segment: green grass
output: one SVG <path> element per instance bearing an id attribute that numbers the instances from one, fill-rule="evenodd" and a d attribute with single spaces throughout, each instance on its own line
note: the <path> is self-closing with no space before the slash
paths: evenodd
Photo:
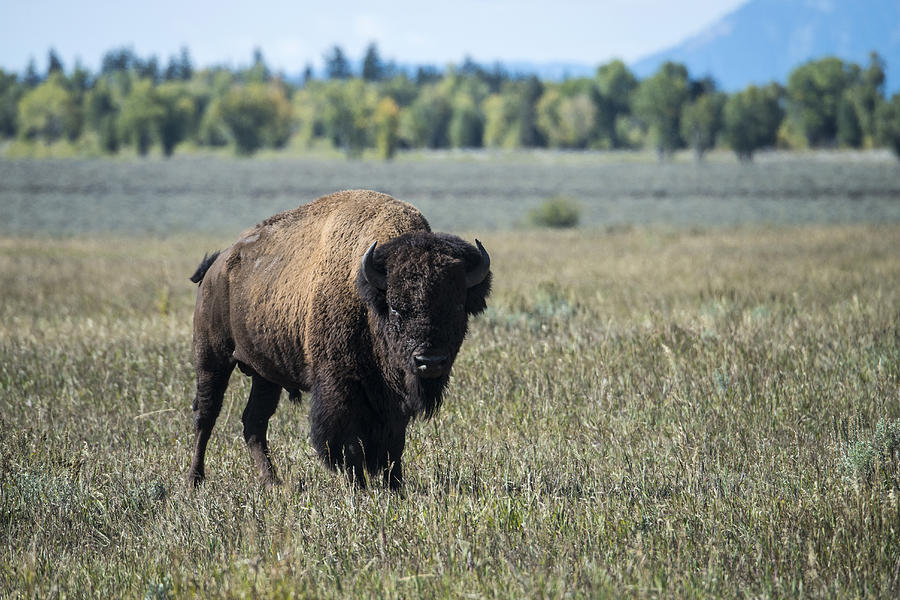
<path id="1" fill-rule="evenodd" d="M 476 232 L 491 253 L 496 284 L 488 312 L 475 321 L 456 367 L 450 393 L 436 419 L 412 426 L 406 453 L 407 486 L 404 498 L 379 489 L 359 492 L 319 463 L 307 440 L 307 400 L 298 408 L 284 400 L 270 426 L 271 444 L 285 485 L 269 493 L 258 487 L 241 435 L 239 417 L 249 388 L 247 378 L 235 373 L 208 453 L 208 483 L 192 494 L 181 485 L 190 457 L 190 406 L 193 390 L 190 333 L 194 287 L 186 280 L 204 252 L 229 243 L 225 236 L 0 238 L 0 598 L 68 597 L 896 597 L 900 584 L 900 265 L 900 225 L 890 224 L 679 229 Z"/>

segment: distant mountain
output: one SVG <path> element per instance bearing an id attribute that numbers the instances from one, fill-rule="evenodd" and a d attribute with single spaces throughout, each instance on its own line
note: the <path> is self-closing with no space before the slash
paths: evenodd
<path id="1" fill-rule="evenodd" d="M 774 80 L 785 83 L 790 72 L 797 66 L 811 59 L 831 55 L 862 65 L 867 64 L 869 53 L 874 50 L 885 60 L 887 67 L 887 89 L 895 92 L 900 85 L 900 0 L 749 0 L 746 4 L 680 44 L 636 62 L 630 66 L 640 79 L 653 74 L 664 61 L 675 61 L 685 64 L 693 77 L 712 75 L 721 88 L 727 91 L 739 90 L 750 84 L 764 84 Z"/>

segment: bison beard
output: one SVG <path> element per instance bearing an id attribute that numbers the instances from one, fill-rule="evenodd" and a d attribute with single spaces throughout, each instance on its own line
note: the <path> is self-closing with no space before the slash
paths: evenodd
<path id="1" fill-rule="evenodd" d="M 244 233 L 232 247 L 204 259 L 191 280 L 200 283 L 194 319 L 194 352 L 197 371 L 197 395 L 194 402 L 195 450 L 187 481 L 195 485 L 204 479 L 205 450 L 234 365 L 253 379 L 251 391 L 243 417 L 245 439 L 264 485 L 277 483 L 266 439 L 268 421 L 274 412 L 283 388 L 298 400 L 301 391 L 311 392 L 309 438 L 327 465 L 344 470 L 361 486 L 370 474 L 396 490 L 402 483 L 401 461 L 407 426 L 417 415 L 428 419 L 439 409 L 451 368 L 466 333 L 468 317 L 482 312 L 491 287 L 490 259 L 479 241 L 476 247 L 453 235 L 432 233 L 425 218 L 411 206 L 374 191 L 341 191 L 271 218 Z"/>

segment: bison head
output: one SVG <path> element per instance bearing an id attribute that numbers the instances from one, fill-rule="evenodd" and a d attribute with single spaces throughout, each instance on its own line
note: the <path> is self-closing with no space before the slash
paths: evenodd
<path id="1" fill-rule="evenodd" d="M 397 236 L 381 246 L 371 245 L 362 258 L 356 286 L 368 308 L 375 338 L 373 342 L 382 364 L 387 363 L 386 378 L 404 386 L 407 408 L 412 413 L 430 416 L 438 406 L 452 366 L 466 333 L 468 317 L 484 311 L 491 284 L 490 256 L 476 239 L 477 248 L 453 235 L 426 232 L 414 232 Z"/>

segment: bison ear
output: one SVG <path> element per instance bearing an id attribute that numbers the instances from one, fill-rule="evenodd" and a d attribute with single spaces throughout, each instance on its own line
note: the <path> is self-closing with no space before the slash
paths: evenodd
<path id="1" fill-rule="evenodd" d="M 480 241 L 475 239 L 477 248 L 467 244 L 466 257 L 467 268 L 466 277 L 467 295 L 465 305 L 465 309 L 468 314 L 474 316 L 486 309 L 486 298 L 490 295 L 492 276 L 490 269 L 490 257 Z"/>
<path id="2" fill-rule="evenodd" d="M 487 307 L 487 298 L 491 293 L 491 275 L 489 272 L 486 277 L 478 285 L 470 287 L 466 292 L 466 312 L 473 316 L 477 315 Z"/>
<path id="3" fill-rule="evenodd" d="M 474 316 L 485 310 L 486 306 L 486 300 L 490 293 L 491 289 L 492 274 L 488 272 L 480 283 L 467 289 L 465 309 L 469 315 Z"/>

